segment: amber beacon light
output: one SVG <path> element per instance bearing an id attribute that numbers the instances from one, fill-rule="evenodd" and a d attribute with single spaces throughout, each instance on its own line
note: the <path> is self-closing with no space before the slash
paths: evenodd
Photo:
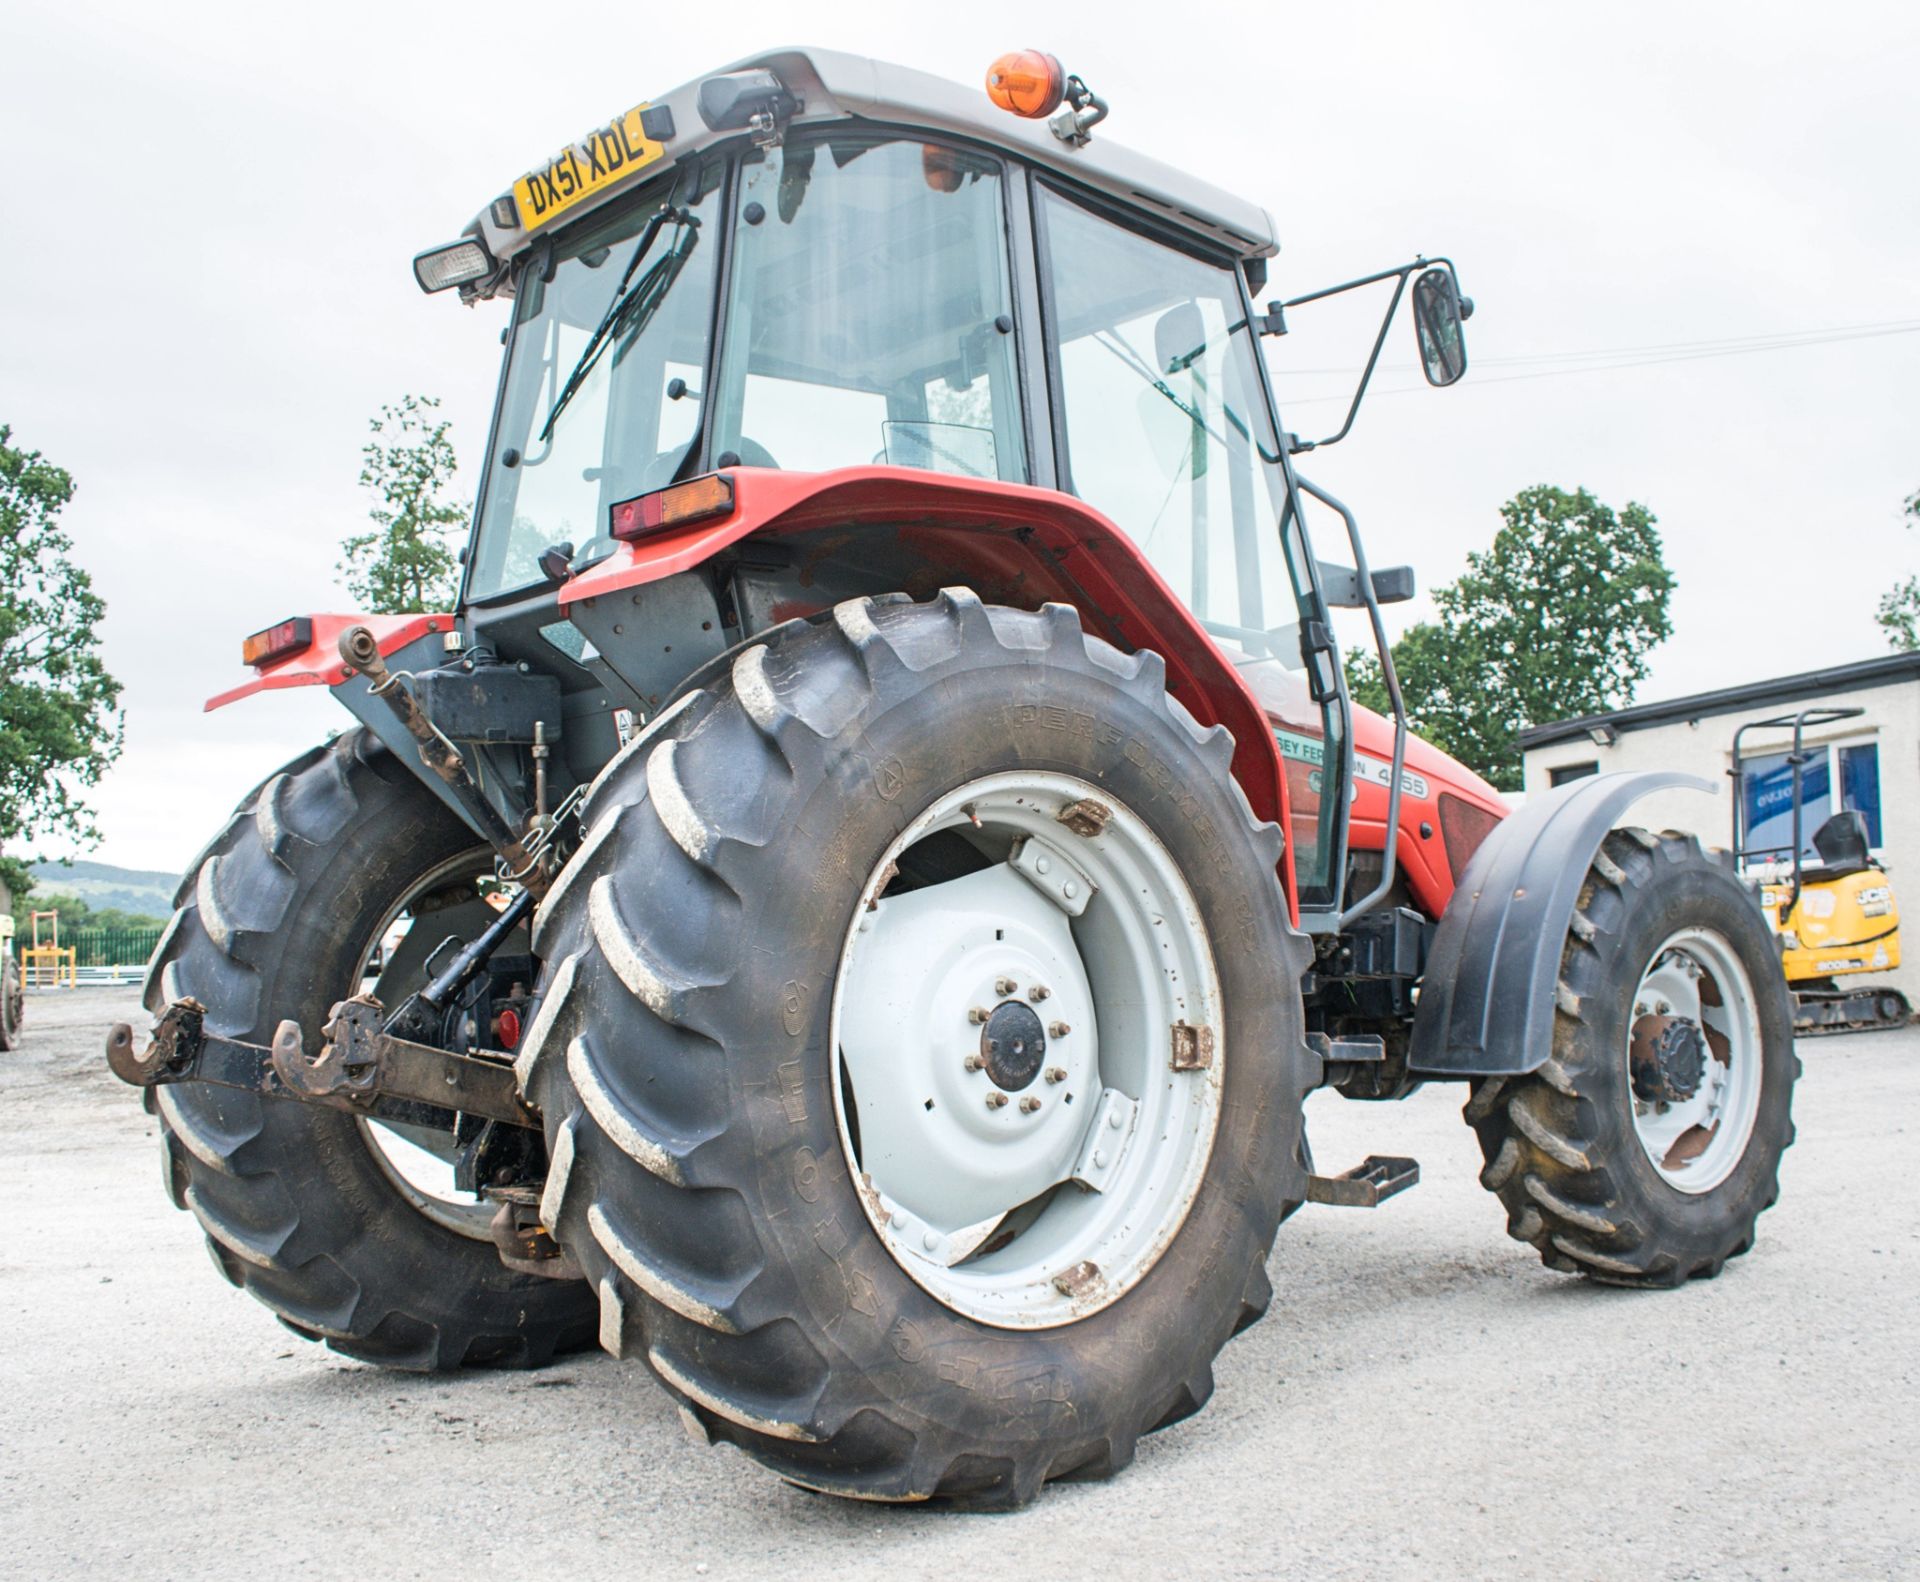
<path id="1" fill-rule="evenodd" d="M 1020 50 L 1001 55 L 989 68 L 986 79 L 987 92 L 993 103 L 1000 108 L 1025 118 L 1040 119 L 1047 117 L 1060 107 L 1066 93 L 1066 77 L 1060 62 L 1052 55 L 1036 50 Z"/>

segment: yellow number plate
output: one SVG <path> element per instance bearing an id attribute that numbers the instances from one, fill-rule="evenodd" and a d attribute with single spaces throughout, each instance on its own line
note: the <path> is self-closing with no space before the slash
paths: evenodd
<path id="1" fill-rule="evenodd" d="M 523 227 L 529 231 L 548 225 L 582 202 L 627 179 L 639 169 L 660 159 L 665 153 L 664 145 L 646 138 L 642 129 L 643 104 L 597 128 L 554 156 L 545 166 L 535 169 L 516 181 L 512 191 Z"/>

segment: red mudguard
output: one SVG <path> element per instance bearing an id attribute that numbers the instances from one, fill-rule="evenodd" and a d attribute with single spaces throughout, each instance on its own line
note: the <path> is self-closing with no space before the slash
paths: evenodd
<path id="1" fill-rule="evenodd" d="M 354 625 L 365 625 L 373 632 L 383 657 L 429 633 L 453 630 L 454 617 L 449 614 L 373 615 L 337 614 L 312 614 L 312 643 L 296 654 L 256 667 L 255 679 L 208 700 L 203 709 L 208 712 L 263 691 L 303 686 L 336 684 L 347 677 L 348 668 L 337 652 L 339 635 Z"/>
<path id="2" fill-rule="evenodd" d="M 1047 601 L 1077 607 L 1086 628 L 1127 650 L 1153 649 L 1166 661 L 1168 690 L 1204 725 L 1223 724 L 1235 737 L 1234 773 L 1257 816 L 1288 826 L 1288 795 L 1277 746 L 1254 694 L 1132 542 L 1108 519 L 1079 500 L 1051 490 L 888 467 L 861 467 L 814 474 L 734 467 L 735 505 L 730 515 L 630 542 L 561 587 L 562 609 L 689 570 L 749 535 L 797 541 L 804 575 L 808 548 L 843 559 L 856 555 L 915 596 L 926 597 L 943 585 L 965 584 L 988 601 L 1033 608 Z M 1282 868 L 1289 909 L 1298 918 L 1291 861 Z"/>

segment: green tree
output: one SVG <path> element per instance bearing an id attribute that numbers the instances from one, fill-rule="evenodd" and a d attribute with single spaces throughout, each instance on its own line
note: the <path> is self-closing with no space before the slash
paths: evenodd
<path id="1" fill-rule="evenodd" d="M 60 892 L 36 894 L 31 900 L 16 898 L 13 911 L 17 938 L 23 941 L 31 940 L 31 913 L 52 911 L 58 914 L 60 932 L 63 940 L 74 931 L 83 928 L 147 928 L 164 926 L 168 919 L 117 908 L 94 909 L 84 898 Z M 43 933 L 47 926 L 43 920 Z"/>
<path id="2" fill-rule="evenodd" d="M 1393 646 L 1394 663 L 1414 728 L 1505 791 L 1521 785 L 1517 735 L 1529 725 L 1613 709 L 1625 703 L 1646 674 L 1648 651 L 1672 633 L 1668 607 L 1675 580 L 1665 564 L 1652 512 L 1632 501 L 1618 513 L 1582 488 L 1573 492 L 1542 484 L 1523 491 L 1500 508 L 1503 524 L 1489 549 L 1469 555 L 1467 570 L 1458 580 L 1435 590 L 1438 619 L 1411 627 Z M 1354 664 L 1352 682 L 1356 700 L 1383 712 L 1388 703 L 1377 663 Z"/>
<path id="3" fill-rule="evenodd" d="M 11 428 L 0 424 L 0 848 L 50 832 L 85 842 L 99 838 L 85 794 L 121 753 L 125 718 L 117 706 L 122 687 L 106 670 L 98 649 L 98 629 L 106 610 L 87 573 L 74 562 L 72 541 L 57 520 L 75 492 L 71 476 L 36 452 L 11 446 Z M 0 879 L 20 898 L 33 887 L 24 862 L 0 854 Z"/>
<path id="4" fill-rule="evenodd" d="M 398 406 L 385 406 L 369 424 L 374 437 L 364 448 L 360 483 L 378 497 L 370 513 L 374 529 L 345 539 L 339 568 L 353 597 L 370 613 L 411 613 L 451 609 L 458 592 L 458 563 L 453 538 L 468 516 L 465 508 L 447 497 L 457 466 L 449 420 L 437 417 L 438 398 L 406 395 Z"/>
<path id="5" fill-rule="evenodd" d="M 1910 575 L 1883 594 L 1877 607 L 1876 620 L 1886 634 L 1891 648 L 1902 651 L 1920 650 L 1920 577 Z M 1920 520 L 1920 489 L 1905 501 L 1903 509 L 1910 527 Z"/>
<path id="6" fill-rule="evenodd" d="M 16 895 L 13 911 L 17 939 L 24 943 L 32 942 L 31 913 L 51 911 L 57 913 L 59 930 L 63 939 L 75 929 L 97 923 L 98 917 L 83 898 L 60 892 L 36 894 L 30 899 Z M 43 937 L 50 931 L 44 918 L 41 925 Z"/>

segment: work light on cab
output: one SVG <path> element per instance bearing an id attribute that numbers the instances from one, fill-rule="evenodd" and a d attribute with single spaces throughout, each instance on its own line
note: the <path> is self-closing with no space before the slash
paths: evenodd
<path id="1" fill-rule="evenodd" d="M 480 241 L 469 238 L 420 253 L 413 259 L 413 269 L 418 283 L 423 291 L 429 294 L 481 280 L 490 274 L 495 266 L 494 261 Z"/>
<path id="2" fill-rule="evenodd" d="M 313 638 L 312 623 L 309 617 L 293 617 L 246 637 L 243 641 L 243 663 L 257 667 L 262 667 L 311 647 Z"/>
<path id="3" fill-rule="evenodd" d="M 731 515 L 735 506 L 733 479 L 726 473 L 706 475 L 611 506 L 609 534 L 616 539 L 627 540 Z"/>

